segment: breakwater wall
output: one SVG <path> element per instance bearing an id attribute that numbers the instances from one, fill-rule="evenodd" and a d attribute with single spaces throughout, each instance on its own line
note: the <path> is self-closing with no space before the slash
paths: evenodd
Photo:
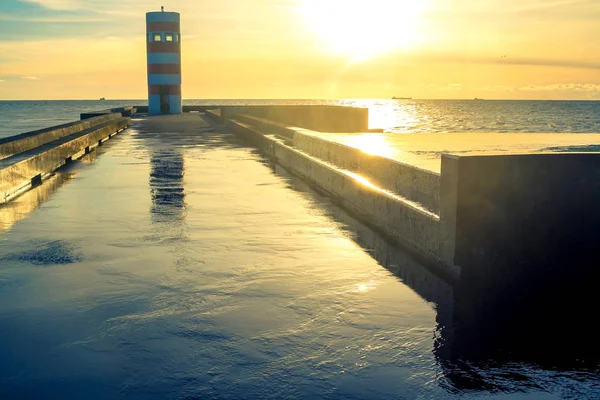
<path id="1" fill-rule="evenodd" d="M 365 132 L 369 130 L 368 108 L 360 108 L 336 106 L 322 106 L 302 105 L 300 106 L 257 106 L 235 107 L 225 107 L 221 108 L 221 117 L 226 120 L 233 118 L 237 115 L 246 115 L 258 117 L 285 124 L 323 132 Z"/>
<path id="2" fill-rule="evenodd" d="M 0 160 L 35 148 L 66 136 L 85 130 L 103 123 L 121 118 L 121 114 L 103 114 L 103 115 L 80 121 L 76 121 L 56 126 L 29 132 L 6 138 L 0 139 Z"/>
<path id="3" fill-rule="evenodd" d="M 218 115 L 218 120 L 222 122 L 240 115 L 247 115 L 262 118 L 292 126 L 296 126 L 323 132 L 365 132 L 369 130 L 368 109 L 362 108 L 322 105 L 302 105 L 260 106 L 256 105 L 248 106 L 222 106 L 218 105 L 188 106 L 182 106 L 183 112 L 208 112 Z M 138 113 L 148 113 L 148 106 L 134 106 Z"/>
<path id="4" fill-rule="evenodd" d="M 206 114 L 228 126 L 281 165 L 312 184 L 370 226 L 412 251 L 415 255 L 449 279 L 473 283 L 467 287 L 477 288 L 479 297 L 489 297 L 492 292 L 498 298 L 506 298 L 498 292 L 514 286 L 510 293 L 523 288 L 523 284 L 539 278 L 540 274 L 548 274 L 553 280 L 586 276 L 596 279 L 598 274 L 593 267 L 597 237 L 593 230 L 600 222 L 600 213 L 594 204 L 594 199 L 600 198 L 600 154 L 535 154 L 474 156 L 442 155 L 441 175 L 382 157 L 373 156 L 318 136 L 320 132 L 245 113 L 228 113 L 222 108 Z M 574 261 L 576 265 L 565 275 L 565 266 Z"/>
<path id="5" fill-rule="evenodd" d="M 83 120 L 100 116 L 108 115 L 113 114 L 119 114 L 124 117 L 129 117 L 136 113 L 137 111 L 136 107 L 132 106 L 126 106 L 122 107 L 101 110 L 95 111 L 85 112 L 80 114 L 80 119 Z"/>
<path id="6" fill-rule="evenodd" d="M 89 152 L 106 140 L 129 126 L 132 120 L 128 117 L 123 117 L 121 113 L 110 113 L 50 128 L 29 132 L 0 140 L 0 204 L 5 203 L 32 187 L 41 183 L 43 179 L 69 161 L 76 159 Z"/>

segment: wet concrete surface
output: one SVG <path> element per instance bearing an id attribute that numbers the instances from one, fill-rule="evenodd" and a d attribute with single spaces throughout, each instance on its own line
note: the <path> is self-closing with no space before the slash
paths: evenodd
<path id="1" fill-rule="evenodd" d="M 368 399 L 389 398 L 592 399 L 599 392 L 598 363 L 582 361 L 570 353 L 551 356 L 562 344 L 546 348 L 545 357 L 509 343 L 512 353 L 477 345 L 479 327 L 468 323 L 455 298 L 455 289 L 297 180 L 220 127 L 207 124 L 198 114 L 137 119 L 132 127 L 96 151 L 94 160 L 69 166 L 68 179 L 49 188 L 44 196 L 21 197 L 22 211 L 0 215 L 17 215 L 0 230 L 0 354 L 0 398 L 180 398 L 293 398 Z M 532 337 L 555 339 L 547 325 L 536 330 L 521 324 L 523 333 L 532 344 Z M 560 331 L 578 334 L 577 321 L 572 322 Z"/>

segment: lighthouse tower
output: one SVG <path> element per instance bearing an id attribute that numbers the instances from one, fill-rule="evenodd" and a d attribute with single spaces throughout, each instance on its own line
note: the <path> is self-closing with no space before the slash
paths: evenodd
<path id="1" fill-rule="evenodd" d="M 149 114 L 178 114 L 182 112 L 181 82 L 181 49 L 180 14 L 175 12 L 164 12 L 164 8 L 159 12 L 147 12 L 146 17 L 147 35 L 146 39 L 147 43 L 148 98 Z"/>

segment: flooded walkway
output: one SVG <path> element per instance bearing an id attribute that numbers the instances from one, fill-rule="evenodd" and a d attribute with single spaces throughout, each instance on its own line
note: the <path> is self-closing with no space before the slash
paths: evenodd
<path id="1" fill-rule="evenodd" d="M 592 398 L 600 382 L 593 370 L 552 371 L 526 363 L 494 364 L 456 364 L 446 356 L 451 345 L 446 334 L 452 319 L 452 288 L 296 179 L 276 167 L 220 127 L 210 125 L 198 114 L 137 119 L 132 127 L 82 160 L 0 211 L 3 222 L 0 226 L 0 398 L 84 398 L 93 399 L 294 398 L 298 399 L 455 398 L 471 395 L 480 398 Z"/>

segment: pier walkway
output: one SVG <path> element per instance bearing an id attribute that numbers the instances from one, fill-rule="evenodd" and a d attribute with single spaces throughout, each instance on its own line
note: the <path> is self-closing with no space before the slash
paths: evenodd
<path id="1" fill-rule="evenodd" d="M 252 148 L 195 114 L 136 119 L 130 128 L 57 175 L 66 175 L 32 190 L 1 209 L 4 231 L 0 231 L 0 325 L 2 329 L 0 376 L 0 397 L 42 397 L 42 385 L 28 385 L 32 381 L 63 382 L 50 391 L 57 397 L 115 398 L 124 394 L 161 397 L 243 398 L 280 398 L 295 395 L 336 393 L 342 397 L 380 397 L 401 391 L 415 398 L 422 392 L 444 392 L 430 383 L 438 373 L 433 348 L 436 314 L 432 307 L 358 245 L 347 225 L 330 215 L 332 205 L 295 179 L 274 172 L 274 168 Z M 31 205 L 45 198 L 37 209 Z"/>
<path id="2" fill-rule="evenodd" d="M 593 331 L 578 315 L 560 326 L 547 317 L 570 303 L 563 297 L 558 305 L 545 302 L 518 321 L 518 327 L 500 325 L 488 326 L 509 343 L 492 342 L 492 349 L 486 349 L 485 330 L 461 311 L 456 289 L 347 213 L 250 147 L 231 131 L 198 113 L 172 116 L 134 117 L 132 126 L 81 159 L 58 170 L 48 180 L 0 208 L 0 324 L 1 330 L 0 397 L 80 397 L 104 399 L 132 395 L 142 398 L 393 398 L 460 398 L 465 393 L 510 391 L 527 379 L 532 388 L 562 391 L 567 379 L 572 396 L 587 393 L 596 382 L 567 349 L 546 347 L 551 342 L 588 343 Z M 541 392 L 531 389 L 531 399 Z M 555 370 L 557 360 L 565 364 Z"/>

